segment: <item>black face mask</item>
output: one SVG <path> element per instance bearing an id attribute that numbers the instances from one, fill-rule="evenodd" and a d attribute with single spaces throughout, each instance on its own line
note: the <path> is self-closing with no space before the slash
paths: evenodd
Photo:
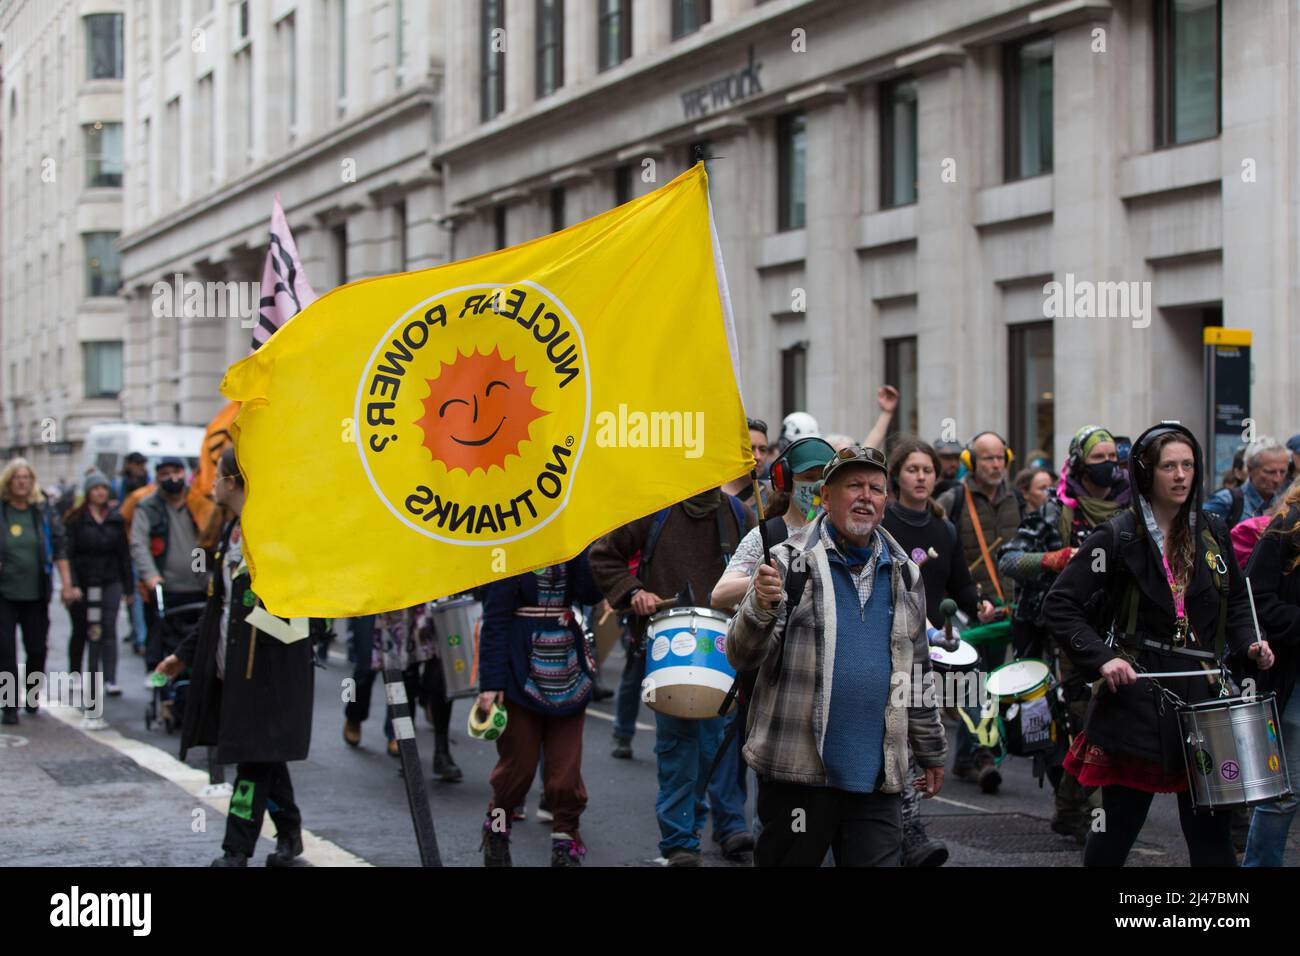
<path id="1" fill-rule="evenodd" d="M 160 481 L 159 484 L 164 493 L 171 495 L 175 495 L 180 493 L 185 490 L 186 485 L 184 479 L 173 478 Z"/>
<path id="2" fill-rule="evenodd" d="M 1097 463 L 1087 464 L 1083 466 L 1084 475 L 1094 484 L 1100 487 L 1107 488 L 1113 487 L 1121 483 L 1125 479 L 1118 463 L 1109 460 Z"/>

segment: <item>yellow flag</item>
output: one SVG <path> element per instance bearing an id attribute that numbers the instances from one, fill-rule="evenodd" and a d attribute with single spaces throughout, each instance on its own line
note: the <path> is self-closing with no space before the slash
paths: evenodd
<path id="1" fill-rule="evenodd" d="M 242 405 L 235 427 L 237 453 L 247 486 L 242 528 L 254 589 L 275 615 L 336 617 L 394 610 L 568 559 L 608 530 L 747 473 L 753 462 L 737 381 L 734 332 L 701 164 L 665 186 L 638 199 L 557 233 L 494 253 L 424 271 L 360 281 L 332 291 L 284 325 L 261 349 L 228 369 L 221 392 Z"/>

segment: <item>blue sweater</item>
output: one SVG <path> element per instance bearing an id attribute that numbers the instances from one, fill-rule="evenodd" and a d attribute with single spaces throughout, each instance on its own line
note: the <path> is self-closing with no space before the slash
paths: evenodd
<path id="1" fill-rule="evenodd" d="M 877 563 L 872 594 L 865 607 L 860 604 L 857 589 L 843 557 L 833 549 L 828 552 L 836 607 L 836 645 L 829 713 L 822 754 L 828 786 L 854 792 L 874 792 L 883 767 L 884 718 L 889 693 L 892 668 L 890 641 L 893 609 L 889 551 L 884 547 Z"/>

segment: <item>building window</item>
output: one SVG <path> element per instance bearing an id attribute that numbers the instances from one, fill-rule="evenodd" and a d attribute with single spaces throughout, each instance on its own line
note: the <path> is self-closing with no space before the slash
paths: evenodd
<path id="1" fill-rule="evenodd" d="M 116 295 L 121 283 L 120 279 L 119 256 L 114 244 L 118 237 L 116 232 L 83 233 L 86 276 L 86 296 L 91 297 Z"/>
<path id="2" fill-rule="evenodd" d="M 598 70 L 603 71 L 614 67 L 631 57 L 632 51 L 632 19 L 631 0 L 598 0 Z"/>
<path id="3" fill-rule="evenodd" d="M 250 13 L 248 0 L 241 0 L 238 4 L 238 21 L 239 39 L 243 40 L 248 38 L 250 34 Z"/>
<path id="4" fill-rule="evenodd" d="M 96 123 L 83 127 L 85 144 L 87 187 L 121 187 L 123 172 L 123 150 L 122 127 L 120 123 Z"/>
<path id="5" fill-rule="evenodd" d="M 550 190 L 549 198 L 550 208 L 551 232 L 559 232 L 567 226 L 566 208 L 567 200 L 566 190 L 562 187 L 555 187 Z"/>
<path id="6" fill-rule="evenodd" d="M 481 121 L 489 121 L 504 111 L 505 97 L 504 0 L 481 0 Z"/>
<path id="7" fill-rule="evenodd" d="M 405 13 L 403 0 L 396 0 L 395 7 L 395 46 L 394 63 L 395 88 L 400 90 L 403 85 L 403 77 L 405 65 L 404 37 L 405 33 Z"/>
<path id="8" fill-rule="evenodd" d="M 805 195 L 806 146 L 806 117 L 800 112 L 779 117 L 777 121 L 778 173 L 778 231 L 803 229 L 806 222 Z"/>
<path id="9" fill-rule="evenodd" d="M 344 285 L 348 280 L 348 231 L 346 221 L 334 226 L 331 231 L 334 259 L 336 270 L 336 285 Z"/>
<path id="10" fill-rule="evenodd" d="M 1005 175 L 1008 181 L 1050 173 L 1053 165 L 1053 38 L 1049 36 L 1033 38 L 1005 47 L 1004 77 L 1005 107 L 1004 125 Z"/>
<path id="11" fill-rule="evenodd" d="M 291 142 L 298 117 L 297 88 L 297 62 L 296 23 L 295 14 L 289 14 L 277 24 L 276 30 L 280 48 L 280 67 L 283 71 L 283 87 L 285 99 L 285 114 L 289 128 L 284 139 Z"/>
<path id="12" fill-rule="evenodd" d="M 1220 131 L 1221 70 L 1221 8 L 1219 0 L 1155 0 L 1156 142 L 1159 147 L 1216 137 Z"/>
<path id="13" fill-rule="evenodd" d="M 807 397 L 806 384 L 806 372 L 807 342 L 801 342 L 781 351 L 781 375 L 782 417 L 797 411 L 806 410 Z"/>
<path id="14" fill-rule="evenodd" d="M 1010 440 L 1013 448 L 1026 452 L 1036 449 L 1052 452 L 1054 438 L 1054 367 L 1053 324 L 1048 321 L 1010 326 L 1009 331 L 1009 376 Z"/>
<path id="15" fill-rule="evenodd" d="M 83 342 L 83 362 L 85 398 L 116 398 L 122 389 L 123 344 L 119 341 Z"/>
<path id="16" fill-rule="evenodd" d="M 675 40 L 697 31 L 711 19 L 710 0 L 672 0 L 672 38 Z"/>
<path id="17" fill-rule="evenodd" d="M 394 227 L 396 234 L 397 256 L 397 272 L 406 272 L 408 257 L 407 232 L 407 202 L 403 200 L 393 205 L 394 219 Z"/>
<path id="18" fill-rule="evenodd" d="M 494 208 L 493 213 L 494 248 L 498 250 L 503 249 L 507 246 L 507 208 L 503 205 Z"/>
<path id="19" fill-rule="evenodd" d="M 882 170 L 881 207 L 886 208 L 911 204 L 917 201 L 917 168 L 918 146 L 917 103 L 917 81 L 913 78 L 906 78 L 881 86 L 881 126 Z"/>
<path id="20" fill-rule="evenodd" d="M 540 98 L 552 94 L 564 84 L 564 55 L 563 43 L 564 35 L 564 0 L 536 0 L 536 34 L 537 40 L 536 63 L 537 67 L 536 84 L 536 95 Z"/>
<path id="21" fill-rule="evenodd" d="M 901 431 L 911 434 L 918 434 L 919 421 L 918 410 L 918 382 L 917 378 L 918 356 L 918 338 L 913 336 L 885 340 L 885 381 L 895 386 L 899 392 L 899 405 L 889 425 L 889 434 Z"/>
<path id="22" fill-rule="evenodd" d="M 338 117 L 344 116 L 347 109 L 347 55 L 348 49 L 347 0 L 337 0 L 337 20 L 335 28 L 336 38 L 336 54 L 335 61 L 337 65 L 336 86 L 336 113 Z"/>
<path id="23" fill-rule="evenodd" d="M 215 184 L 217 178 L 215 162 L 216 152 L 215 148 L 216 134 L 214 99 L 214 80 L 213 73 L 209 73 L 199 79 L 196 85 L 197 107 L 197 114 L 194 119 L 195 152 L 198 158 L 195 182 L 200 190 Z"/>
<path id="24" fill-rule="evenodd" d="M 85 17 L 87 44 L 87 80 L 123 78 L 123 16 L 119 14 L 96 14 Z"/>
<path id="25" fill-rule="evenodd" d="M 633 167 L 629 165 L 624 165 L 614 169 L 614 202 L 616 206 L 624 204 L 634 199 L 633 188 Z"/>
<path id="26" fill-rule="evenodd" d="M 254 124 L 255 111 L 253 102 L 254 92 L 252 80 L 252 67 L 251 44 L 237 52 L 234 57 L 234 77 L 242 98 L 241 109 L 244 115 L 242 134 L 243 134 L 242 150 L 235 153 L 242 160 L 242 165 L 251 165 L 253 161 L 254 137 L 255 133 Z M 240 168 L 240 164 L 231 164 L 227 171 Z"/>

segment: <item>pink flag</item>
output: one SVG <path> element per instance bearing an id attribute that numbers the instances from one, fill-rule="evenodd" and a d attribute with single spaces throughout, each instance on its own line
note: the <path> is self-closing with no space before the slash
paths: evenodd
<path id="1" fill-rule="evenodd" d="M 269 244 L 260 286 L 259 320 L 253 331 L 249 353 L 256 351 L 282 325 L 313 302 L 317 297 L 308 282 L 294 241 L 281 206 L 279 194 L 275 194 Z"/>

